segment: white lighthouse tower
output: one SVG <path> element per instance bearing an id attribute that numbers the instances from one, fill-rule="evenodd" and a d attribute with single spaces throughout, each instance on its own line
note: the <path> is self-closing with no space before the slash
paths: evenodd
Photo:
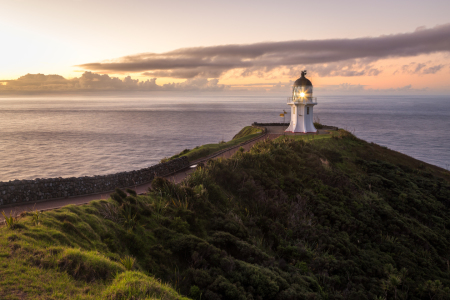
<path id="1" fill-rule="evenodd" d="M 313 120 L 313 106 L 318 104 L 316 98 L 313 98 L 313 87 L 311 81 L 306 78 L 306 70 L 301 72 L 301 77 L 294 82 L 293 88 L 293 92 L 292 97 L 289 97 L 287 103 L 291 108 L 291 119 L 289 127 L 285 130 L 286 132 L 301 133 L 314 133 L 318 130 L 314 127 Z"/>

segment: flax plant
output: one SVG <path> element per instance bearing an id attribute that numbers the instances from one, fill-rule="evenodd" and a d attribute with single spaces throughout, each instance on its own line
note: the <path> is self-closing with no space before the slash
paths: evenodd
<path id="1" fill-rule="evenodd" d="M 18 218 L 16 213 L 13 213 L 12 209 L 9 214 L 9 216 L 6 215 L 4 211 L 2 211 L 2 214 L 5 220 L 5 223 L 8 229 L 15 229 L 17 226 L 18 222 Z"/>
<path id="2" fill-rule="evenodd" d="M 124 266 L 126 270 L 130 271 L 134 269 L 135 264 L 136 260 L 134 257 L 127 255 L 122 258 L 120 258 L 120 263 Z"/>

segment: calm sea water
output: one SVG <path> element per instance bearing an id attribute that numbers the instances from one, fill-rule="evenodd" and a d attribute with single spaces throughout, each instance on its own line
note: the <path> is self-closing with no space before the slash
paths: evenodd
<path id="1" fill-rule="evenodd" d="M 120 98 L 116 97 L 0 98 L 0 181 L 19 179 L 97 175 L 140 169 L 158 163 L 162 158 L 170 156 L 184 149 L 207 143 L 216 143 L 222 140 L 230 140 L 241 128 L 254 122 L 279 122 L 283 120 L 279 115 L 283 109 L 288 110 L 284 97 L 260 96 L 203 95 L 199 96 L 159 96 Z M 449 168 L 450 160 L 450 97 L 424 96 L 322 96 L 314 112 L 324 124 L 333 125 L 353 131 L 357 136 L 438 166 Z"/>

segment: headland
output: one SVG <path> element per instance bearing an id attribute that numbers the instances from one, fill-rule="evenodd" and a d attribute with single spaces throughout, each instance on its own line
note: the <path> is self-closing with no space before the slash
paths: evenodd
<path id="1" fill-rule="evenodd" d="M 426 299 L 447 299 L 450 289 L 449 253 L 450 237 L 450 172 L 361 139 L 342 129 L 332 131 L 327 135 L 286 135 L 258 141 L 247 151 L 240 147 L 230 158 L 209 159 L 200 165 L 178 185 L 158 176 L 152 181 L 152 190 L 144 195 L 138 195 L 131 189 L 114 191 L 109 199 L 95 201 L 83 206 L 70 205 L 59 209 L 43 212 L 36 211 L 23 214 L 19 219 L 8 219 L 7 225 L 0 228 L 0 263 L 1 269 L 0 298 L 11 299 L 19 298 L 48 299 L 57 297 L 71 299 L 282 299 Z"/>

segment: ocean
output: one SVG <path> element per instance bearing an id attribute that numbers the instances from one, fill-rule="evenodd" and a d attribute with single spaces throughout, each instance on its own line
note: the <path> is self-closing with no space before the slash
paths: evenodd
<path id="1" fill-rule="evenodd" d="M 278 115 L 288 108 L 285 97 L 279 96 L 211 95 L 164 95 L 117 97 L 101 97 L 93 96 L 0 98 L 0 181 L 57 177 L 72 177 L 100 175 L 140 169 L 158 163 L 162 158 L 171 156 L 185 149 L 190 149 L 203 144 L 229 140 L 243 127 L 255 122 L 282 122 L 283 118 Z M 450 169 L 450 96 L 319 96 L 314 112 L 323 124 L 337 126 L 348 130 L 364 140 L 376 143 L 446 169 Z"/>

